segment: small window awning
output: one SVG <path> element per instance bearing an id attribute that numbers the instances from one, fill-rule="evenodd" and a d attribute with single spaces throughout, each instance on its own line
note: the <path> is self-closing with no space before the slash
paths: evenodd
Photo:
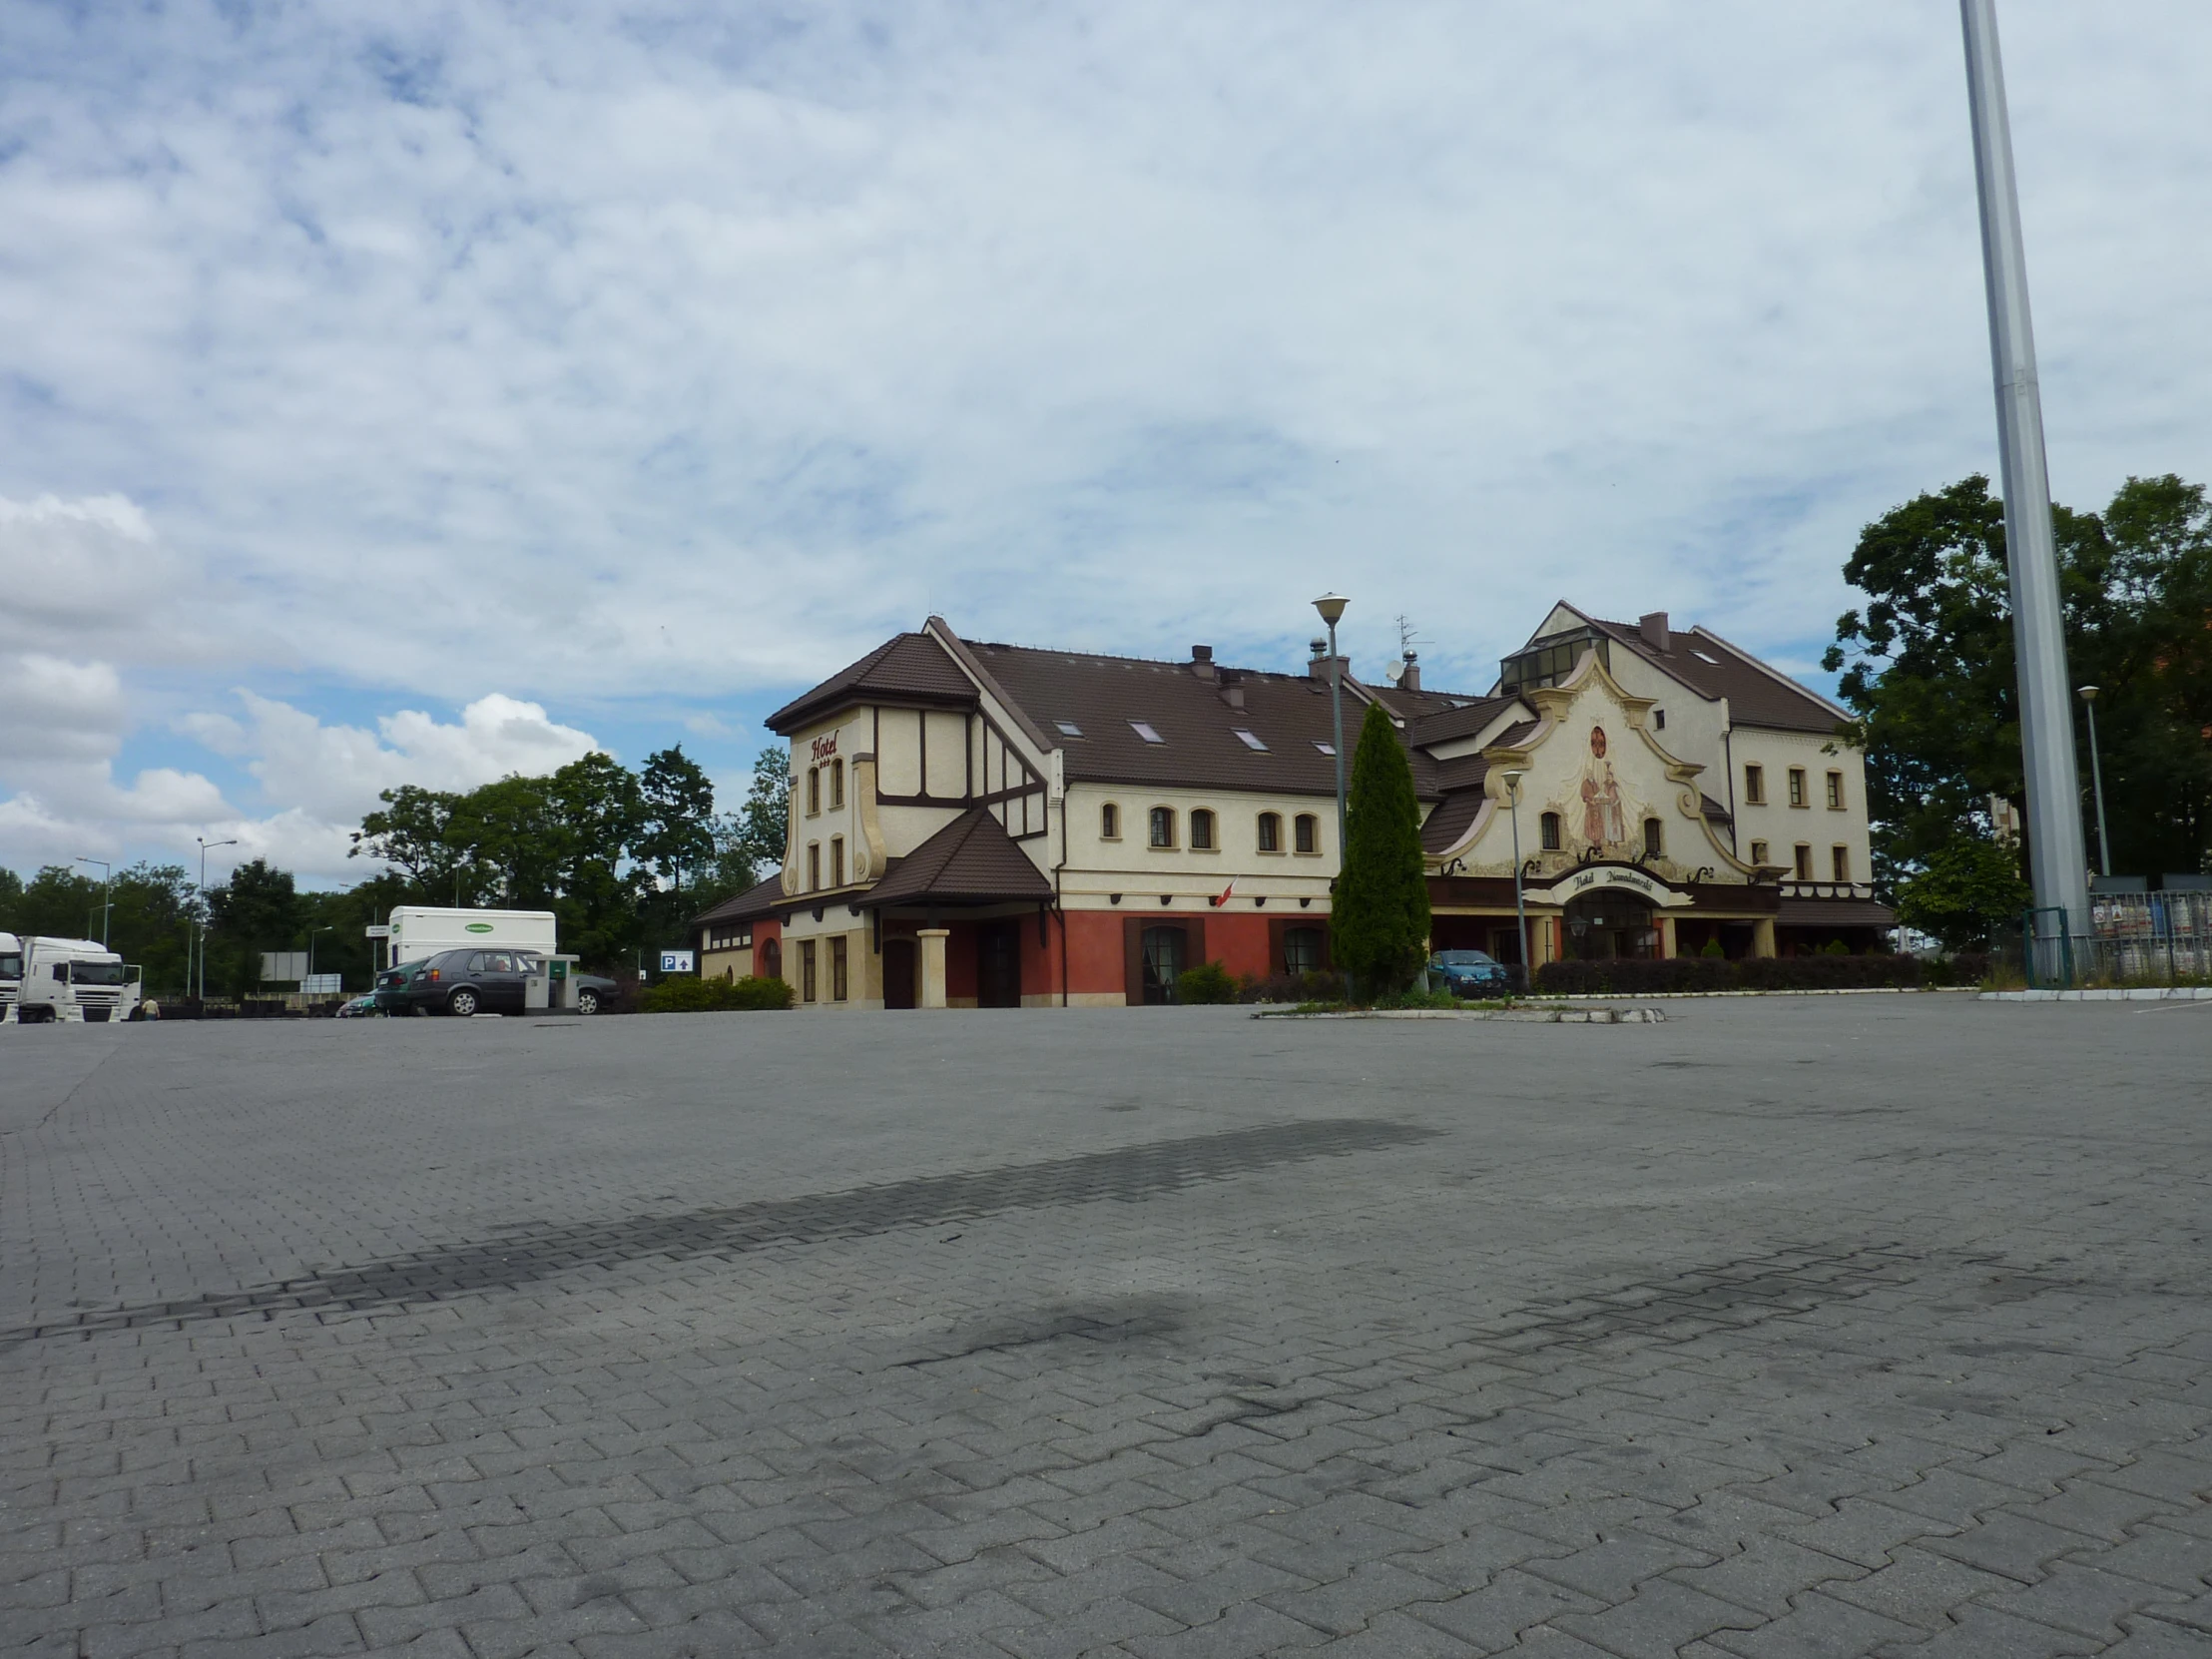
<path id="1" fill-rule="evenodd" d="M 1049 901 L 1054 895 L 1052 883 L 1010 836 L 990 810 L 978 807 L 963 814 L 904 856 L 893 860 L 883 878 L 853 902 L 862 908 L 933 904 L 967 906 L 996 903 Z"/>

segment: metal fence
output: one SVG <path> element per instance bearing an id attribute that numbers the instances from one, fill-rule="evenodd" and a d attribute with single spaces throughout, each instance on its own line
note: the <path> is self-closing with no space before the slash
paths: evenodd
<path id="1" fill-rule="evenodd" d="M 2212 890 L 2185 889 L 2154 892 L 2100 893 L 2092 895 L 2093 935 L 2070 934 L 2062 910 L 2033 910 L 2024 918 L 2020 934 L 2021 966 L 2030 985 L 2058 988 L 2086 984 L 2171 984 L 2212 978 Z"/>

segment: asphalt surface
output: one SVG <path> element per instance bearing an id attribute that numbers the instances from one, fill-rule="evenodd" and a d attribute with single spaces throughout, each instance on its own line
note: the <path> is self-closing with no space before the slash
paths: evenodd
<path id="1" fill-rule="evenodd" d="M 2212 1250 L 2207 1250 L 2212 1005 L 1986 1005 L 1946 995 L 1673 1002 L 1661 1026 L 1254 1021 L 1225 1009 L 0 1028 L 0 1649 L 55 1655 L 567 1654 L 1367 1655 L 1923 1653 L 2212 1655 Z"/>

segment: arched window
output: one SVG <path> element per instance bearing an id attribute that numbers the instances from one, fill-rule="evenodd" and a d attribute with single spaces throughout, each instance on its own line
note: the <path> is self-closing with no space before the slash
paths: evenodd
<path id="1" fill-rule="evenodd" d="M 830 886 L 841 887 L 845 883 L 844 860 L 844 841 L 842 836 L 833 836 L 830 842 Z"/>
<path id="2" fill-rule="evenodd" d="M 1647 855 L 1657 856 L 1663 852 L 1663 831 L 1662 821 L 1654 816 L 1645 820 L 1643 826 L 1643 838 L 1644 850 Z"/>
<path id="3" fill-rule="evenodd" d="M 1301 853 L 1314 853 L 1319 851 L 1318 820 L 1314 814 L 1300 814 L 1294 820 L 1295 850 Z"/>
<path id="4" fill-rule="evenodd" d="M 1281 818 L 1278 813 L 1261 813 L 1258 818 L 1258 849 L 1262 852 L 1278 852 L 1282 851 L 1281 834 Z"/>
<path id="5" fill-rule="evenodd" d="M 1190 814 L 1190 844 L 1192 848 L 1209 850 L 1215 848 L 1215 814 L 1209 810 L 1197 809 Z"/>
<path id="6" fill-rule="evenodd" d="M 842 808 L 844 804 L 844 764 L 841 758 L 830 762 L 830 807 L 835 808 Z"/>
<path id="7" fill-rule="evenodd" d="M 761 976 L 771 978 L 781 978 L 783 964 L 780 938 L 770 937 L 762 946 Z"/>
<path id="8" fill-rule="evenodd" d="M 1102 805 L 1100 819 L 1100 834 L 1102 839 L 1113 840 L 1120 838 L 1118 804 L 1109 802 Z"/>
<path id="9" fill-rule="evenodd" d="M 1540 815 L 1540 844 L 1543 850 L 1559 850 L 1562 846 L 1560 814 L 1548 812 Z"/>
<path id="10" fill-rule="evenodd" d="M 1176 816 L 1174 810 L 1164 807 L 1154 807 L 1149 813 L 1149 844 L 1155 848 L 1173 848 L 1176 844 Z"/>
<path id="11" fill-rule="evenodd" d="M 809 816 L 819 815 L 821 808 L 821 781 L 819 768 L 810 768 L 807 777 L 807 811 Z"/>

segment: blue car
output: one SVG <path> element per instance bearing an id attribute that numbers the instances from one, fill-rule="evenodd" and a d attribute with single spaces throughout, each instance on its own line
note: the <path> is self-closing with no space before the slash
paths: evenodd
<path id="1" fill-rule="evenodd" d="M 1510 994 L 1514 986 L 1515 970 L 1478 949 L 1451 949 L 1434 953 L 1428 961 L 1432 979 L 1461 999 L 1485 999 Z"/>

